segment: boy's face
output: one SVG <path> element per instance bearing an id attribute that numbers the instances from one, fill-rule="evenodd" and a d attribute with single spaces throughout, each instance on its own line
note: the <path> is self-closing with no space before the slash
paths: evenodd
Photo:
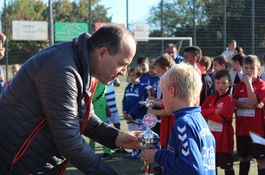
<path id="1" fill-rule="evenodd" d="M 215 88 L 219 95 L 223 95 L 226 94 L 229 89 L 230 85 L 231 87 L 231 82 L 226 78 L 228 77 L 222 77 L 222 78 L 218 80 L 216 78 L 215 81 Z"/>
<path id="2" fill-rule="evenodd" d="M 173 86 L 169 86 L 165 83 L 163 83 L 165 82 L 161 83 L 161 88 L 163 96 L 162 100 L 163 106 L 164 104 L 164 108 L 166 112 L 170 113 L 174 112 L 173 103 L 174 105 L 173 101 L 173 97 L 172 93 L 174 94 L 173 92 L 174 88 Z"/>
<path id="3" fill-rule="evenodd" d="M 196 59 L 195 56 L 194 56 L 188 52 L 184 52 L 184 61 L 189 64 L 194 65 L 196 63 Z"/>
<path id="4" fill-rule="evenodd" d="M 220 64 L 216 61 L 213 61 L 214 71 L 216 72 L 221 70 L 225 70 L 226 69 L 224 64 Z"/>
<path id="5" fill-rule="evenodd" d="M 170 48 L 166 48 L 165 52 L 170 55 L 173 59 L 177 56 L 177 49 L 174 47 L 168 47 Z"/>
<path id="6" fill-rule="evenodd" d="M 149 73 L 149 75 L 154 76 L 158 75 L 157 74 L 155 68 L 155 66 L 150 66 Z"/>
<path id="7" fill-rule="evenodd" d="M 167 70 L 167 69 L 159 67 L 160 66 L 155 66 L 155 70 L 158 76 L 162 76 Z"/>
<path id="8" fill-rule="evenodd" d="M 150 72 L 149 71 L 149 65 L 147 61 L 144 62 L 138 65 L 139 67 L 143 72 L 144 73 Z"/>
<path id="9" fill-rule="evenodd" d="M 259 73 L 261 68 L 260 67 L 257 63 L 252 63 L 254 64 L 244 64 L 243 66 L 243 70 L 244 74 L 248 75 L 250 78 L 257 78 L 257 77 Z"/>
<path id="10" fill-rule="evenodd" d="M 138 78 L 139 79 L 136 74 L 135 72 L 130 72 L 129 75 L 129 79 L 128 79 L 130 83 L 134 83 L 137 82 Z"/>
<path id="11" fill-rule="evenodd" d="M 238 61 L 232 61 L 233 72 L 234 71 L 238 71 L 238 70 L 240 67 L 240 65 Z"/>

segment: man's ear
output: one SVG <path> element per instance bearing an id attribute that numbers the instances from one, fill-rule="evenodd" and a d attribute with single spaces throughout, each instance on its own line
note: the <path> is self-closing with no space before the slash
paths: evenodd
<path id="1" fill-rule="evenodd" d="M 108 54 L 108 49 L 105 47 L 103 47 L 98 49 L 97 48 L 96 53 L 100 61 L 103 59 L 105 59 L 103 58 L 107 55 L 105 54 Z"/>

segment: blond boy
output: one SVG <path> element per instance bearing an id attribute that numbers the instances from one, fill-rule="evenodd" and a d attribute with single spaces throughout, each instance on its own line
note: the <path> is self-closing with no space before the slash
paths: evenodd
<path id="1" fill-rule="evenodd" d="M 163 97 L 162 101 L 165 109 L 168 113 L 173 113 L 176 118 L 171 134 L 167 148 L 159 150 L 149 149 L 145 149 L 142 154 L 142 159 L 149 163 L 155 162 L 163 166 L 165 175 L 192 174 L 211 175 L 215 175 L 215 140 L 202 116 L 200 107 L 194 106 L 194 103 L 198 100 L 202 85 L 200 76 L 192 66 L 182 63 L 172 67 L 165 73 L 161 76 L 161 82 Z"/>

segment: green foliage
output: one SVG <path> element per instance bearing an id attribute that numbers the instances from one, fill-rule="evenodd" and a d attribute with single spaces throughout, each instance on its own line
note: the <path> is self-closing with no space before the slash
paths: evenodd
<path id="1" fill-rule="evenodd" d="M 48 41 L 16 41 L 12 40 L 12 20 L 29 20 L 48 21 L 48 4 L 46 4 L 41 0 L 13 0 L 8 3 L 6 10 L 4 8 L 1 14 L 1 19 L 5 19 L 4 16 L 6 11 L 7 22 L 7 31 L 3 31 L 6 33 L 8 40 L 8 49 L 9 63 L 22 63 L 28 59 L 32 55 L 38 51 L 49 46 Z M 89 8 L 88 0 L 71 1 L 69 0 L 53 0 L 53 10 L 54 22 L 82 22 L 89 23 Z M 111 17 L 107 17 L 107 9 L 103 6 L 97 4 L 97 0 L 91 0 L 91 4 L 92 24 L 95 22 L 111 22 Z M 5 24 L 3 20 L 1 24 Z"/>
<path id="2" fill-rule="evenodd" d="M 224 21 L 225 9 L 224 0 L 166 0 L 163 5 L 163 32 L 164 36 L 175 36 L 177 37 L 194 36 L 194 30 L 196 30 L 196 45 L 199 45 L 204 50 L 206 55 L 214 56 L 218 55 L 223 51 L 225 35 L 224 34 Z M 232 1 L 226 0 L 227 4 L 226 9 L 226 41 L 233 39 L 237 40 L 238 44 L 243 47 L 246 53 L 251 53 L 252 27 L 252 1 L 246 0 L 242 0 Z M 265 22 L 264 13 L 265 9 L 264 0 L 255 0 L 255 38 L 256 54 L 261 53 L 265 46 L 265 31 L 264 33 Z M 157 34 L 161 33 L 161 3 L 156 6 L 152 7 L 149 22 L 154 30 L 151 32 L 151 36 L 157 36 Z M 196 10 L 194 12 L 194 1 Z"/>

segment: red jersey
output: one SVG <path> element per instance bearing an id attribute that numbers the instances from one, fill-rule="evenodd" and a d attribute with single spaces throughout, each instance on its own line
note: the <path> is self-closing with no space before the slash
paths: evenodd
<path id="1" fill-rule="evenodd" d="M 160 132 L 160 143 L 161 147 L 166 147 L 168 143 L 169 137 L 171 133 L 172 127 L 176 119 L 175 116 L 163 116 L 162 118 L 161 116 Z"/>
<path id="2" fill-rule="evenodd" d="M 216 141 L 216 152 L 219 153 L 233 153 L 234 143 L 233 137 L 234 135 L 234 131 L 232 125 L 232 117 L 235 110 L 235 103 L 231 95 L 227 94 L 220 96 L 216 94 L 211 94 L 213 95 L 208 96 L 204 102 L 202 106 L 202 114 L 207 121 L 209 128 L 214 136 Z"/>
<path id="3" fill-rule="evenodd" d="M 236 135 L 241 136 L 249 136 L 249 131 L 252 131 L 264 137 L 264 118 L 263 109 L 257 108 L 249 109 L 237 108 L 236 113 Z M 243 102 L 247 102 L 248 100 L 247 90 L 245 85 L 244 82 L 240 82 L 236 87 L 234 93 L 233 92 L 233 97 L 239 101 Z M 260 101 L 264 99 L 265 95 L 265 82 L 262 80 L 258 78 L 255 82 L 252 83 L 253 88 L 257 98 Z"/>

